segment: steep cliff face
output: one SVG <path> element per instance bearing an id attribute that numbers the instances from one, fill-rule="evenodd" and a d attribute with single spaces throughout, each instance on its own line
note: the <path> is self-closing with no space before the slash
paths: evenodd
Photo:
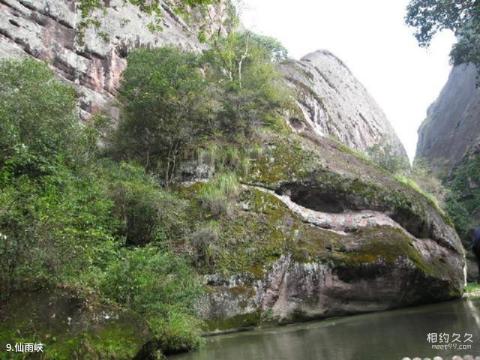
<path id="1" fill-rule="evenodd" d="M 464 64 L 453 68 L 447 82 L 436 101 L 429 107 L 426 119 L 419 129 L 419 136 L 417 148 L 416 159 L 425 161 L 432 169 L 435 174 L 444 180 L 445 185 L 452 191 L 448 203 L 449 211 L 464 242 L 466 248 L 470 248 L 470 238 L 469 234 L 472 228 L 479 226 L 480 220 L 480 89 L 476 87 L 478 72 L 473 64 Z M 476 281 L 478 277 L 478 268 L 473 253 L 467 252 L 469 281 Z"/>
<path id="2" fill-rule="evenodd" d="M 476 88 L 476 78 L 477 72 L 473 64 L 454 67 L 445 86 L 437 99 L 428 110 L 427 117 L 419 129 L 419 136 L 416 155 L 416 159 L 425 159 L 432 167 L 435 172 L 441 176 L 446 176 L 462 159 L 469 150 L 480 143 L 480 89 Z"/>
<path id="3" fill-rule="evenodd" d="M 357 150 L 366 151 L 376 146 L 380 147 L 389 153 L 407 159 L 404 148 L 382 110 L 360 82 L 355 77 L 342 61 L 328 51 L 320 50 L 305 56 L 299 61 L 290 61 L 283 65 L 282 69 L 287 80 L 296 93 L 298 104 L 302 111 L 306 126 L 319 135 L 332 136 L 348 146 Z M 294 128 L 303 126 L 298 123 L 298 119 L 292 118 L 291 123 Z"/>
<path id="4" fill-rule="evenodd" d="M 265 323 L 279 323 L 393 308 L 450 299 L 461 296 L 464 284 L 464 250 L 457 235 L 442 212 L 429 200 L 407 185 L 401 183 L 349 148 L 365 151 L 376 146 L 406 159 L 405 151 L 378 105 L 340 60 L 325 50 L 308 55 L 299 62 L 291 61 L 282 65 L 282 71 L 296 94 L 300 111 L 284 110 L 293 131 L 265 128 L 242 150 L 248 157 L 248 170 L 237 173 L 241 186 L 227 213 L 217 214 L 202 207 L 202 190 L 214 184 L 215 166 L 201 159 L 191 161 L 192 181 L 180 183 L 170 192 L 182 199 L 182 207 L 196 231 L 213 232 L 205 245 L 207 250 L 194 260 L 195 246 L 191 238 L 186 238 L 174 247 L 196 262 L 196 270 L 204 277 L 206 292 L 197 309 L 213 331 L 235 329 Z M 129 48 L 140 46 L 160 46 L 169 44 L 195 51 L 202 50 L 196 36 L 203 27 L 200 15 L 190 26 L 175 15 L 168 4 L 163 4 L 162 32 L 151 33 L 147 27 L 154 19 L 122 0 L 112 0 L 102 14 L 99 26 L 81 28 L 81 14 L 72 1 L 31 0 L 0 0 L 0 57 L 32 56 L 49 62 L 59 76 L 76 85 L 81 95 L 81 106 L 84 117 L 113 101 Z M 85 312 L 81 306 L 78 315 L 76 309 L 66 309 L 60 320 L 53 320 L 59 333 L 67 333 L 67 337 L 79 335 L 64 330 L 70 326 L 64 318 L 83 318 L 88 326 L 98 315 Z M 137 353 L 150 336 L 139 321 L 132 352 Z M 225 9 L 221 3 L 206 15 L 221 23 Z M 130 336 L 131 328 L 124 329 L 124 319 L 117 319 L 122 338 Z M 61 299 L 76 295 L 60 294 Z M 33 299 L 32 306 L 43 307 Z M 14 323 L 15 314 L 9 317 Z"/>
<path id="5" fill-rule="evenodd" d="M 175 3 L 161 1 L 162 13 L 160 23 L 157 17 L 146 13 L 129 2 L 121 0 L 113 0 L 100 9 L 92 9 L 88 16 L 83 16 L 80 1 L 58 0 L 1 0 L 0 5 L 0 58 L 31 56 L 49 62 L 59 76 L 74 84 L 80 93 L 80 110 L 82 117 L 86 118 L 97 109 L 104 108 L 112 103 L 122 73 L 126 66 L 126 57 L 129 50 L 135 47 L 156 47 L 168 45 L 176 46 L 193 51 L 199 51 L 203 46 L 198 40 L 198 35 L 201 30 L 207 35 L 213 31 L 223 31 L 223 21 L 227 18 L 228 5 L 224 0 L 204 10 L 206 14 L 199 14 L 193 11 L 187 15 L 191 21 L 188 23 L 174 12 Z M 161 27 L 161 31 L 153 31 L 152 25 Z"/>

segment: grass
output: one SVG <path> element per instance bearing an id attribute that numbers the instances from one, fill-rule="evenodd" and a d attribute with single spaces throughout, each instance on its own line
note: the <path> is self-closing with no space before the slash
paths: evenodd
<path id="1" fill-rule="evenodd" d="M 404 175 L 398 174 L 394 176 L 395 180 L 396 180 L 404 185 L 405 185 L 417 192 L 426 198 L 442 216 L 444 219 L 448 216 L 447 215 L 440 205 L 436 197 L 433 195 L 424 191 L 417 183 L 415 180 Z"/>
<path id="2" fill-rule="evenodd" d="M 236 198 L 239 192 L 240 186 L 237 176 L 233 173 L 226 173 L 218 175 L 210 182 L 201 188 L 198 196 L 203 208 L 211 212 L 216 217 L 217 217 L 223 214 L 229 214 L 232 201 Z"/>
<path id="3" fill-rule="evenodd" d="M 480 284 L 478 283 L 468 283 L 465 288 L 464 290 L 466 295 L 469 297 L 480 297 Z"/>

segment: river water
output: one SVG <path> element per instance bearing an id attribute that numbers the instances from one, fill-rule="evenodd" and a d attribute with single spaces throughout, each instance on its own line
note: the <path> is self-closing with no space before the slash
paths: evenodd
<path id="1" fill-rule="evenodd" d="M 207 344 L 199 351 L 172 357 L 176 360 L 292 360 L 400 360 L 404 357 L 429 357 L 440 356 L 444 359 L 451 359 L 453 355 L 480 355 L 480 299 L 464 299 L 456 301 L 412 308 L 319 321 L 207 338 Z M 439 349 L 444 345 L 451 349 Z M 464 350 L 459 346 L 472 348 Z M 444 334 L 450 335 L 448 340 Z"/>

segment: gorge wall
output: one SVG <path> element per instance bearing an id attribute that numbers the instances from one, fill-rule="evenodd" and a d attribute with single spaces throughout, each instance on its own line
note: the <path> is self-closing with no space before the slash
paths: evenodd
<path id="1" fill-rule="evenodd" d="M 228 213 L 215 217 L 203 208 L 199 194 L 213 183 L 214 168 L 204 178 L 178 184 L 175 195 L 182 198 L 182 207 L 188 210 L 189 222 L 197 227 L 193 234 L 208 233 L 207 249 L 217 255 L 217 263 L 196 265 L 196 270 L 202 276 L 206 290 L 197 310 L 212 332 L 242 328 L 270 323 L 274 324 L 387 309 L 459 298 L 463 293 L 465 260 L 463 247 L 449 221 L 436 205 L 413 188 L 401 182 L 353 150 L 367 151 L 376 146 L 389 153 L 406 159 L 405 151 L 384 114 L 363 86 L 340 60 L 327 51 L 317 51 L 298 61 L 290 60 L 280 66 L 296 97 L 298 110 L 285 109 L 286 119 L 292 131 L 262 129 L 252 149 L 243 149 L 248 155 L 248 171 L 238 176 L 241 185 Z M 112 106 L 129 50 L 135 47 L 173 45 L 198 52 L 205 46 L 197 40 L 200 31 L 223 31 L 229 5 L 222 2 L 201 14 L 193 14 L 188 22 L 175 15 L 171 3 L 163 3 L 162 31 L 151 32 L 148 28 L 155 19 L 125 1 L 112 0 L 104 10 L 94 10 L 93 15 L 98 17 L 99 25 L 82 29 L 82 15 L 77 2 L 45 0 L 0 0 L 0 58 L 29 56 L 47 61 L 60 77 L 76 86 L 80 94 L 81 115 L 86 118 L 99 109 Z M 60 327 L 67 327 L 65 318 L 81 318 L 86 329 L 92 322 L 77 308 L 63 311 Z M 188 258 L 195 250 L 190 237 L 178 246 Z M 123 319 L 111 314 L 109 308 L 108 317 L 103 317 L 99 328 L 114 318 L 124 326 Z M 133 338 L 143 337 L 134 346 L 145 344 L 143 325 Z M 208 167 L 198 159 L 197 167 Z M 215 227 L 213 235 L 211 229 L 213 218 Z M 9 313 L 13 323 L 16 314 Z"/>
<path id="2" fill-rule="evenodd" d="M 223 24 L 228 17 L 229 3 L 221 0 L 217 5 L 208 7 L 203 14 L 193 9 L 183 18 L 175 13 L 176 3 L 171 1 L 160 1 L 161 18 L 148 14 L 129 2 L 121 0 L 112 0 L 102 8 L 93 8 L 88 15 L 82 14 L 81 1 L 57 0 L 1 0 L 0 5 L 0 58 L 20 57 L 29 56 L 48 62 L 60 77 L 75 85 L 80 95 L 80 113 L 83 118 L 87 118 L 98 109 L 104 109 L 112 105 L 122 73 L 127 64 L 126 59 L 129 50 L 136 47 L 178 46 L 186 50 L 199 51 L 205 46 L 198 41 L 198 36 L 201 31 L 208 35 L 213 32 L 224 31 Z M 161 31 L 154 30 L 153 26 L 161 28 Z"/>
<path id="3" fill-rule="evenodd" d="M 82 118 L 86 119 L 97 110 L 106 109 L 116 116 L 117 108 L 113 106 L 121 75 L 127 64 L 126 57 L 130 49 L 137 47 L 156 47 L 171 45 L 194 51 L 200 51 L 206 46 L 198 40 L 200 32 L 209 36 L 214 33 L 224 33 L 228 31 L 232 8 L 229 2 L 223 0 L 203 10 L 192 10 L 180 17 L 175 10 L 176 2 L 161 1 L 162 16 L 160 20 L 154 15 L 149 15 L 127 1 L 112 0 L 102 9 L 92 9 L 88 17 L 84 16 L 79 1 L 23 0 L 1 0 L 0 5 L 0 58 L 15 58 L 29 56 L 48 62 L 59 76 L 75 85 L 80 95 L 79 111 Z M 340 60 L 327 51 L 317 51 L 298 61 L 290 60 L 281 66 L 285 77 L 296 93 L 305 125 L 317 134 L 333 137 L 350 147 L 363 151 L 379 146 L 395 155 L 406 158 L 406 152 L 383 112 L 363 86 Z M 162 29 L 151 29 L 154 24 Z M 292 117 L 293 126 L 298 125 Z"/>
<path id="4" fill-rule="evenodd" d="M 480 143 L 480 90 L 476 87 L 477 71 L 473 64 L 464 64 L 453 68 L 447 82 L 436 101 L 428 108 L 427 117 L 418 131 L 419 136 L 416 155 L 416 159 L 424 159 L 431 165 L 434 171 L 441 176 L 447 176 L 455 166 L 459 164 L 469 151 L 474 151 Z"/>
<path id="5" fill-rule="evenodd" d="M 447 200 L 447 206 L 466 247 L 470 248 L 471 232 L 473 228 L 480 226 L 480 90 L 477 86 L 478 74 L 476 67 L 472 64 L 464 64 L 453 68 L 447 82 L 436 101 L 428 109 L 427 117 L 419 129 L 419 137 L 416 156 L 416 161 L 421 161 L 431 168 L 434 174 L 441 178 L 451 194 Z M 478 277 L 478 269 L 474 255 L 469 251 L 467 255 L 469 281 L 475 281 Z"/>

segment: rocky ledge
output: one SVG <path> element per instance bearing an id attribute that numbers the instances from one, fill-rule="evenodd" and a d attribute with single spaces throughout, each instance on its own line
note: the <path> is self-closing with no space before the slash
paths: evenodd
<path id="1" fill-rule="evenodd" d="M 461 297 L 465 283 L 465 259 L 462 244 L 446 217 L 433 202 L 337 142 L 308 133 L 284 138 L 274 134 L 266 135 L 262 154 L 253 163 L 249 174 L 242 181 L 244 185 L 237 205 L 230 217 L 219 222 L 221 241 L 229 243 L 229 251 L 238 263 L 226 263 L 203 276 L 209 292 L 198 305 L 198 311 L 209 325 L 209 331 L 216 332 L 274 323 L 284 323 L 342 315 L 383 310 L 419 304 L 430 303 Z M 183 190 L 193 198 L 204 184 L 198 183 Z"/>

